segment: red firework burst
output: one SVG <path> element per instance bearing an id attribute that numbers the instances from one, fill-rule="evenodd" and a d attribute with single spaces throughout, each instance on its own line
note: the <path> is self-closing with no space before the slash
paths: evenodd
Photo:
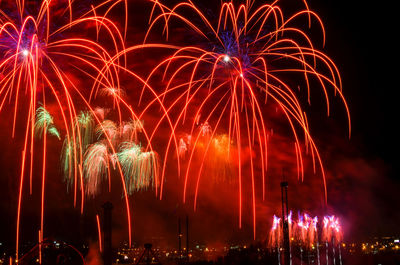
<path id="1" fill-rule="evenodd" d="M 256 235 L 256 191 L 257 181 L 255 168 L 261 168 L 261 175 L 262 198 L 265 198 L 265 178 L 267 167 L 267 146 L 268 130 L 264 119 L 268 116 L 264 105 L 276 104 L 285 116 L 294 138 L 298 177 L 304 179 L 303 152 L 310 152 L 314 166 L 317 162 L 321 170 L 326 193 L 325 175 L 322 161 L 317 147 L 310 134 L 307 116 L 300 98 L 306 96 L 306 103 L 311 104 L 311 86 L 319 86 L 325 99 L 328 116 L 330 111 L 329 94 L 338 95 L 344 104 L 348 116 L 350 133 L 350 117 L 347 105 L 342 93 L 340 74 L 334 62 L 325 54 L 316 48 L 306 28 L 300 22 L 308 21 L 309 27 L 314 20 L 320 27 L 325 43 L 325 31 L 320 17 L 308 8 L 308 4 L 304 1 L 305 8 L 287 17 L 277 1 L 257 6 L 251 0 L 237 6 L 230 2 L 221 4 L 218 18 L 210 18 L 190 0 L 181 2 L 170 7 L 157 0 L 152 0 L 154 4 L 146 39 L 150 37 L 153 30 L 160 24 L 168 40 L 174 31 L 169 25 L 178 21 L 188 30 L 187 35 L 180 33 L 180 42 L 186 44 L 156 66 L 148 77 L 149 83 L 160 71 L 165 81 L 165 89 L 161 96 L 164 100 L 172 98 L 169 109 L 176 109 L 178 113 L 173 130 L 178 130 L 178 126 L 187 120 L 191 123 L 192 149 L 188 159 L 183 192 L 183 201 L 185 201 L 194 151 L 201 138 L 201 130 L 195 131 L 200 118 L 202 124 L 212 124 L 211 138 L 220 130 L 226 131 L 230 142 L 234 143 L 237 149 L 236 159 L 239 165 L 237 169 L 238 185 L 239 228 L 242 222 L 242 183 L 250 181 L 252 189 L 252 204 L 254 235 Z M 193 179 L 196 184 L 194 204 L 195 209 L 204 162 Z M 250 153 L 249 169 L 245 169 L 242 162 L 245 149 Z M 164 160 L 162 179 L 165 173 L 166 162 L 173 137 L 170 138 Z M 203 163 L 212 144 L 210 139 L 205 149 Z M 163 182 L 161 181 L 161 196 Z"/>

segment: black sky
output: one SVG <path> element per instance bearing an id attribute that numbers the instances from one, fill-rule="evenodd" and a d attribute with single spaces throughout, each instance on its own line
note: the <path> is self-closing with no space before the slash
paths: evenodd
<path id="1" fill-rule="evenodd" d="M 396 234 L 400 232 L 397 226 L 399 219 L 398 209 L 399 199 L 396 192 L 399 188 L 398 139 L 397 123 L 398 119 L 397 96 L 398 83 L 396 62 L 398 58 L 397 45 L 394 41 L 397 24 L 395 10 L 390 4 L 372 4 L 367 1 L 313 1 L 309 2 L 311 8 L 321 15 L 326 27 L 327 35 L 327 43 L 325 51 L 333 58 L 339 67 L 343 80 L 343 86 L 344 94 L 349 104 L 352 118 L 352 135 L 350 141 L 339 148 L 342 155 L 349 158 L 348 162 L 357 165 L 354 171 L 332 187 L 333 198 L 337 201 L 338 205 L 349 204 L 353 207 L 347 214 L 362 215 L 365 223 L 358 222 L 355 226 L 362 226 L 361 230 L 368 231 L 377 235 Z M 369 165 L 369 169 L 365 171 L 366 167 L 358 166 L 361 162 Z M 349 195 L 348 200 L 342 199 Z M 337 161 L 340 155 L 333 159 Z"/>
<path id="2" fill-rule="evenodd" d="M 389 165 L 394 168 L 397 160 L 396 151 L 396 123 L 398 111 L 396 105 L 397 80 L 395 63 L 398 56 L 394 37 L 396 24 L 394 10 L 390 5 L 375 5 L 362 1 L 331 1 L 314 1 L 310 2 L 311 7 L 314 7 L 324 20 L 327 32 L 327 41 L 326 50 L 335 60 L 340 67 L 344 85 L 344 93 L 350 105 L 353 122 L 353 144 L 365 145 L 365 156 L 375 156 L 381 158 Z"/>

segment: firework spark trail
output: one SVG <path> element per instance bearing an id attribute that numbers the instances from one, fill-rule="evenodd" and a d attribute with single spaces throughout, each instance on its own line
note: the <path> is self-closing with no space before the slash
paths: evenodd
<path id="1" fill-rule="evenodd" d="M 342 240 L 342 232 L 340 224 L 339 218 L 333 215 L 331 216 L 324 216 L 323 223 L 323 228 L 322 239 L 327 242 L 332 241 L 330 240 L 334 239 L 336 243 L 340 243 Z"/>
<path id="2" fill-rule="evenodd" d="M 311 218 L 308 214 L 305 213 L 301 216 L 299 212 L 299 218 L 295 228 L 298 235 L 297 236 L 305 247 L 307 248 L 311 248 L 318 239 L 317 236 L 318 236 L 317 231 L 318 217 Z"/>
<path id="3" fill-rule="evenodd" d="M 83 15 L 77 18 L 73 14 L 74 2 L 69 0 L 67 5 L 48 1 L 44 1 L 38 6 L 28 2 L 16 0 L 15 2 L 9 1 L 0 1 L 0 70 L 2 77 L 0 81 L 0 112 L 6 108 L 6 100 L 13 104 L 13 115 L 12 136 L 16 136 L 16 122 L 25 119 L 26 123 L 26 131 L 22 156 L 17 216 L 16 259 L 18 261 L 19 244 L 19 227 L 22 196 L 22 186 L 24 182 L 25 168 L 28 164 L 30 184 L 32 180 L 32 171 L 35 151 L 33 141 L 36 116 L 35 110 L 39 99 L 54 104 L 57 108 L 57 116 L 61 118 L 66 135 L 73 141 L 81 138 L 79 129 L 69 125 L 74 123 L 77 116 L 77 101 L 93 111 L 88 101 L 93 91 L 85 91 L 78 89 L 73 77 L 76 69 L 79 73 L 86 73 L 94 88 L 98 88 L 100 84 L 104 84 L 108 87 L 119 87 L 118 69 L 117 65 L 120 61 L 108 64 L 112 57 L 125 49 L 123 37 L 114 21 L 110 20 L 107 15 L 118 2 L 125 3 L 126 7 L 126 1 L 104 1 L 97 6 L 93 6 Z M 80 189 L 82 193 L 81 207 L 83 210 L 83 192 L 82 165 L 78 165 L 79 170 L 74 170 L 75 183 L 80 175 Z M 92 29 L 97 38 L 91 38 L 88 33 L 83 37 L 76 33 L 78 28 Z M 70 144 L 65 148 L 81 146 L 82 142 Z M 50 134 L 56 134 L 55 127 L 46 129 Z M 78 188 L 75 184 L 74 190 L 75 205 Z M 128 222 L 130 228 L 129 205 L 127 201 Z M 99 11 L 106 7 L 105 16 Z M 64 16 L 63 8 L 70 16 Z M 111 45 L 102 45 L 103 40 Z M 41 229 L 41 238 L 43 238 L 43 229 Z M 44 143 L 47 135 L 43 134 Z M 42 167 L 45 171 L 45 160 Z M 74 150 L 76 158 L 78 150 Z M 30 164 L 26 163 L 30 156 Z M 80 148 L 80 158 L 83 155 Z"/>
<path id="4" fill-rule="evenodd" d="M 102 237 L 101 228 L 100 221 L 98 213 L 96 216 L 96 220 L 98 232 L 98 239 L 99 249 L 100 253 L 104 252 L 102 250 Z"/>
<path id="5" fill-rule="evenodd" d="M 163 78 L 168 80 L 161 100 L 166 100 L 166 94 L 176 95 L 178 78 L 186 80 L 187 86 L 179 93 L 179 98 L 173 101 L 172 106 L 179 100 L 182 107 L 176 120 L 183 123 L 187 118 L 187 113 L 194 109 L 196 113 L 192 122 L 192 129 L 199 120 L 200 114 L 222 120 L 228 125 L 229 141 L 235 141 L 238 149 L 239 215 L 239 226 L 241 226 L 242 212 L 242 181 L 247 182 L 241 162 L 241 149 L 248 148 L 260 155 L 259 163 L 262 170 L 262 197 L 265 198 L 265 172 L 267 168 L 267 128 L 264 120 L 265 116 L 262 105 L 267 103 L 267 98 L 277 104 L 286 117 L 295 141 L 295 151 L 299 178 L 304 179 L 303 152 L 311 153 L 314 171 L 317 163 L 320 167 L 326 196 L 326 185 L 324 168 L 318 149 L 309 132 L 309 127 L 306 114 L 299 99 L 301 90 L 285 81 L 284 74 L 300 74 L 306 89 L 307 103 L 311 103 L 311 85 L 317 83 L 322 89 L 322 94 L 325 99 L 327 114 L 330 114 L 329 88 L 343 101 L 349 123 L 349 137 L 351 133 L 349 109 L 342 93 L 341 80 L 337 67 L 329 57 L 315 48 L 306 30 L 296 26 L 296 20 L 307 17 L 310 27 L 312 18 L 319 24 L 325 43 L 325 31 L 321 20 L 317 14 L 310 10 L 304 1 L 306 8 L 286 18 L 277 1 L 256 7 L 251 0 L 237 7 L 232 3 L 222 3 L 217 21 L 210 20 L 192 1 L 181 2 L 170 8 L 157 0 L 152 0 L 154 4 L 149 21 L 150 25 L 144 41 L 151 37 L 151 33 L 157 24 L 164 24 L 163 32 L 168 40 L 171 33 L 170 24 L 173 19 L 180 21 L 191 30 L 190 34 L 197 36 L 199 40 L 196 45 L 189 45 L 176 50 L 170 57 L 160 62 L 149 75 L 148 82 L 158 72 L 163 72 Z M 225 113 L 206 107 L 208 103 L 219 101 L 223 89 L 230 94 L 224 99 L 229 105 Z M 253 209 L 255 208 L 254 172 L 256 165 L 253 156 L 250 156 L 250 173 L 252 185 Z M 194 98 L 201 97 L 202 104 L 194 106 Z M 304 135 L 304 148 L 298 131 Z M 204 98 L 204 94 L 199 93 L 200 88 L 209 94 Z M 189 176 L 187 169 L 184 182 L 187 183 Z M 221 92 L 213 93 L 222 84 Z M 185 201 L 186 187 L 185 183 L 183 201 Z M 207 84 L 200 83 L 199 80 L 207 80 Z M 164 164 L 161 179 L 164 173 Z"/>
<path id="6" fill-rule="evenodd" d="M 46 157 L 47 137 L 47 133 L 56 136 L 60 141 L 60 136 L 55 126 L 54 125 L 53 118 L 43 105 L 36 110 L 36 121 L 34 125 L 35 134 L 39 137 L 43 137 L 43 147 L 42 170 L 42 180 L 41 203 L 41 224 L 39 232 L 39 263 L 42 263 L 42 246 L 44 230 L 44 216 L 45 190 L 46 168 Z"/>
<path id="7" fill-rule="evenodd" d="M 130 106 L 126 101 L 119 98 L 120 102 L 128 108 L 132 115 L 136 120 L 140 120 L 147 112 L 153 104 L 158 103 L 162 111 L 162 117 L 160 117 L 152 132 L 150 136 L 144 131 L 146 137 L 147 143 L 145 150 L 153 150 L 151 143 L 153 139 L 161 125 L 163 120 L 166 119 L 171 130 L 171 136 L 169 141 L 167 145 L 167 150 L 165 153 L 165 157 L 168 157 L 169 148 L 172 141 L 172 139 L 176 148 L 176 153 L 178 157 L 178 170 L 180 173 L 179 147 L 175 131 L 176 131 L 177 123 L 173 124 L 173 123 L 169 116 L 169 113 L 175 104 L 179 103 L 179 100 L 177 100 L 168 108 L 165 107 L 162 101 L 161 97 L 163 97 L 165 93 L 159 94 L 153 89 L 149 83 L 150 76 L 146 79 L 142 78 L 134 72 L 127 68 L 119 65 L 115 66 L 123 71 L 142 83 L 143 87 L 139 101 L 139 105 L 141 103 L 143 95 L 146 90 L 154 97 L 145 107 L 139 115 L 135 114 Z M 144 44 L 142 45 L 137 45 L 127 48 L 116 55 L 113 58 L 109 63 L 110 65 L 114 65 L 116 60 L 117 62 L 120 57 L 126 56 L 127 54 L 135 51 L 139 49 L 155 49 L 153 48 L 161 49 L 171 49 L 175 50 L 180 48 L 172 45 L 160 44 Z M 164 159 L 163 169 L 161 176 L 159 197 L 162 198 L 165 168 L 166 164 L 166 159 Z M 156 195 L 158 194 L 157 183 L 156 185 Z M 176 86 L 179 87 L 185 84 L 183 84 Z M 177 88 L 173 88 L 170 90 L 174 90 Z M 152 73 L 155 71 L 154 69 Z"/>
<path id="8" fill-rule="evenodd" d="M 81 54 L 73 54 L 59 53 L 56 55 L 64 55 L 85 63 L 97 73 L 91 74 L 87 68 L 72 66 L 89 77 L 94 80 L 92 88 L 90 91 L 89 102 L 100 92 L 100 95 L 108 90 L 108 95 L 113 98 L 114 108 L 116 104 L 121 122 L 121 112 L 119 103 L 122 103 L 129 111 L 132 115 L 133 121 L 138 117 L 128 103 L 121 99 L 122 92 L 120 94 L 118 74 L 113 75 L 115 70 L 122 69 L 144 84 L 146 82 L 133 72 L 120 64 L 121 58 L 126 58 L 126 53 L 139 49 L 152 47 L 163 48 L 174 48 L 170 45 L 157 44 L 155 45 L 140 45 L 128 48 L 118 50 L 118 40 L 121 40 L 121 35 L 112 21 L 98 15 L 96 10 L 108 3 L 113 1 L 106 1 L 91 9 L 95 16 L 90 17 L 91 13 L 87 12 L 79 22 L 71 23 L 69 27 L 65 26 L 61 29 L 57 30 L 54 34 L 59 33 L 92 18 L 97 30 L 97 37 L 101 28 L 106 28 L 114 43 L 116 54 L 113 58 L 107 61 L 110 57 L 105 48 L 95 42 L 86 41 L 88 44 L 93 45 L 102 52 L 97 52 L 92 50 L 95 56 L 88 56 L 89 59 L 81 58 Z M 63 160 L 68 162 L 63 165 L 68 165 L 64 170 L 68 169 L 70 175 L 72 167 L 74 170 L 74 206 L 76 202 L 77 184 L 77 176 L 80 175 L 80 189 L 82 193 L 81 200 L 81 211 L 83 211 L 84 194 L 83 179 L 83 151 L 86 147 L 82 148 L 82 141 L 80 134 L 80 127 L 72 128 L 72 132 L 68 131 L 68 119 L 63 111 L 62 115 L 67 133 L 67 139 L 64 144 L 64 154 L 66 154 Z M 71 86 L 83 101 L 87 108 L 94 114 L 96 111 L 91 108 L 85 97 L 72 82 L 71 80 L 60 71 L 52 61 L 52 66 L 55 70 L 57 78 L 61 80 L 65 92 L 69 92 L 67 86 L 68 81 Z M 124 191 L 127 211 L 129 236 L 129 244 L 131 244 L 131 226 L 129 205 L 126 188 L 121 167 L 117 160 L 117 166 L 120 173 Z M 72 122 L 75 118 L 76 112 L 72 97 L 67 93 L 67 103 L 70 113 L 69 118 Z M 145 108 L 148 109 L 155 102 L 160 102 L 156 93 L 148 84 L 143 85 L 150 90 L 155 99 Z M 44 78 L 53 93 L 56 94 L 56 88 L 51 84 L 52 80 L 45 75 Z M 102 53 L 107 56 L 101 58 L 103 66 L 89 61 L 97 59 Z M 60 98 L 56 97 L 57 105 L 62 109 L 62 104 Z M 74 48 L 86 48 L 86 43 L 83 45 L 75 45 Z M 107 9 L 106 14 L 107 14 L 118 1 Z M 161 120 L 166 118 L 169 120 L 168 115 L 164 114 Z M 152 148 L 149 140 L 146 149 Z M 116 37 L 112 36 L 114 29 L 117 32 Z M 20 203 L 19 202 L 18 213 L 18 225 L 19 219 Z M 100 124 L 100 120 L 96 118 L 95 122 Z M 22 52 L 24 55 L 28 54 L 27 50 Z M 68 45 L 59 45 L 60 47 L 64 48 Z M 31 153 L 33 153 L 33 143 L 31 146 Z M 0 107 L 2 108 L 5 100 L 4 99 Z M 23 164 L 25 164 L 25 157 L 23 157 Z M 23 178 L 21 176 L 21 186 L 23 182 Z M 107 24 L 112 24 L 108 29 Z M 137 135 L 132 135 L 132 140 Z M 158 185 L 156 183 L 156 195 Z M 102 90 L 101 87 L 108 88 Z M 111 139 L 106 139 L 109 143 Z M 19 237 L 17 232 L 17 242 Z M 25 150 L 22 154 L 26 155 Z M 123 46 L 122 40 L 120 45 Z M 30 160 L 33 161 L 32 155 Z M 35 92 L 32 96 L 36 96 Z M 116 153 L 114 149 L 112 153 Z M 74 167 L 70 165 L 74 163 Z M 70 40 L 75 42 L 75 39 Z M 146 112 L 143 112 L 140 117 Z M 77 163 L 78 160 L 82 162 Z M 147 134 L 145 133 L 147 139 Z"/>
<path id="9" fill-rule="evenodd" d="M 171 107 L 167 109 L 164 105 L 156 91 L 149 85 L 148 80 L 144 79 L 129 69 L 116 63 L 120 60 L 120 57 L 126 57 L 128 54 L 138 50 L 151 48 L 164 49 L 177 49 L 177 46 L 162 44 L 144 44 L 142 45 L 137 45 L 129 47 L 121 51 L 110 60 L 107 65 L 103 66 L 101 73 L 111 67 L 116 67 L 129 75 L 143 84 L 142 94 L 139 103 L 141 102 L 143 94 L 145 90 L 149 91 L 153 98 L 145 107 L 140 114 L 136 114 L 129 103 L 120 97 L 124 93 L 112 93 L 116 98 L 116 102 L 118 102 L 125 106 L 132 116 L 133 120 L 140 121 L 154 103 L 158 103 L 162 111 L 162 116 L 152 131 L 151 135 L 147 135 L 146 130 L 143 130 L 147 143 L 145 150 L 151 153 L 153 149 L 151 142 L 153 138 L 156 134 L 163 120 L 166 119 L 172 131 L 170 141 L 167 148 L 166 157 L 168 156 L 169 145 L 173 139 L 178 156 L 178 169 L 179 167 L 179 159 L 178 142 L 175 133 L 176 123 L 174 126 L 169 116 L 169 112 Z M 160 185 L 159 197 L 162 198 L 162 193 L 164 180 L 165 160 L 164 161 L 163 172 L 161 182 L 156 176 L 155 180 L 156 196 L 158 195 L 158 189 Z M 100 75 L 100 73 L 99 76 L 90 76 L 97 81 Z M 98 91 L 98 88 L 93 87 L 92 91 Z M 122 177 L 122 169 L 120 168 L 121 174 Z M 124 188 L 126 188 L 124 180 Z M 105 86 L 107 84 L 101 84 Z M 98 92 L 90 94 L 92 95 Z M 119 163 L 117 163 L 119 168 Z"/>
<path id="10" fill-rule="evenodd" d="M 48 133 L 56 137 L 60 140 L 60 134 L 54 124 L 53 118 L 49 112 L 42 106 L 36 110 L 35 135 L 40 138 L 41 138 L 43 134 Z"/>
<path id="11" fill-rule="evenodd" d="M 68 133 L 64 142 L 62 156 L 62 160 L 65 178 L 68 185 L 74 185 L 74 205 L 76 204 L 77 196 L 76 192 L 78 183 L 77 178 L 78 174 L 82 176 L 83 155 L 86 151 L 89 146 L 92 142 L 95 123 L 91 113 L 86 111 L 81 111 L 79 115 L 76 117 L 71 129 L 69 130 L 79 132 L 72 140 Z M 80 177 L 81 188 L 83 192 L 83 181 Z M 83 196 L 82 199 L 82 204 L 81 211 L 83 211 Z"/>
<path id="12" fill-rule="evenodd" d="M 333 215 L 331 216 L 325 216 L 323 220 L 323 230 L 322 237 L 326 244 L 326 253 L 327 263 L 328 261 L 328 251 L 329 243 L 331 243 L 332 248 L 333 264 L 336 264 L 336 255 L 335 250 L 337 246 L 338 246 L 340 250 L 340 245 L 343 236 L 341 226 L 339 220 L 339 218 Z M 339 255 L 340 261 L 341 263 L 341 258 Z"/>
<path id="13" fill-rule="evenodd" d="M 230 157 L 230 150 L 232 146 L 226 134 L 216 134 L 212 129 L 209 133 L 207 137 L 204 137 L 202 132 L 203 130 L 200 125 L 199 131 L 200 137 L 195 147 L 191 143 L 193 138 L 194 138 L 196 143 L 197 136 L 194 137 L 192 135 L 187 134 L 179 140 L 179 155 L 183 161 L 188 153 L 197 152 L 198 156 L 203 157 L 199 160 L 204 161 L 204 171 L 208 172 L 212 177 L 214 183 L 231 182 L 232 174 L 232 160 Z M 213 156 L 207 156 L 210 152 Z"/>
<path id="14" fill-rule="evenodd" d="M 85 155 L 84 166 L 84 172 L 86 187 L 86 193 L 93 196 L 97 194 L 98 190 L 98 185 L 101 181 L 101 177 L 102 178 L 106 176 L 108 172 L 108 168 L 110 167 L 109 155 L 106 144 L 100 142 L 89 146 L 87 150 Z"/>
<path id="15" fill-rule="evenodd" d="M 335 249 L 338 245 L 339 262 L 341 263 L 340 243 L 343 239 L 343 236 L 339 219 L 334 216 L 324 216 L 322 219 L 322 225 L 318 225 L 318 216 L 312 217 L 305 213 L 302 214 L 298 213 L 298 219 L 293 221 L 289 227 L 289 232 L 292 243 L 290 249 L 294 247 L 298 247 L 300 251 L 300 262 L 303 262 L 303 251 L 309 252 L 314 250 L 316 244 L 317 264 L 320 264 L 320 253 L 319 248 L 320 244 L 319 240 L 325 243 L 325 252 L 326 264 L 329 264 L 329 244 L 332 244 L 332 251 L 333 255 L 332 259 L 335 264 Z M 280 219 L 274 215 L 273 218 L 272 225 L 269 236 L 268 247 L 272 249 L 281 246 L 283 238 L 282 226 L 280 225 Z M 308 263 L 310 263 L 310 256 L 308 252 Z M 322 234 L 320 239 L 317 234 Z"/>
<path id="16" fill-rule="evenodd" d="M 119 165 L 125 181 L 127 192 L 129 195 L 137 191 L 147 189 L 151 186 L 157 189 L 159 172 L 158 157 L 157 153 L 153 151 L 145 151 L 138 142 L 138 133 L 143 133 L 143 121 L 133 120 L 123 121 L 119 124 L 107 119 L 103 121 L 93 130 L 93 116 L 89 113 L 81 113 L 80 118 L 77 123 L 83 132 L 85 127 L 90 134 L 84 134 L 86 140 L 81 140 L 87 148 L 83 149 L 84 153 L 83 160 L 83 173 L 85 181 L 86 194 L 90 196 L 95 196 L 99 191 L 100 185 L 104 179 L 108 179 L 109 190 L 111 190 L 111 180 L 112 174 L 111 167 L 115 171 Z M 70 151 L 68 151 L 74 148 L 64 148 L 66 153 L 63 153 L 62 158 L 64 165 L 64 171 L 67 182 L 70 178 L 71 167 L 76 164 L 68 162 L 74 159 Z M 66 138 L 65 143 L 72 142 Z M 116 154 L 115 150 L 119 151 Z"/>
<path id="17" fill-rule="evenodd" d="M 123 170 L 127 185 L 129 194 L 139 190 L 146 189 L 151 186 L 157 185 L 159 183 L 155 180 L 158 179 L 158 159 L 157 155 L 154 151 L 148 152 L 143 152 L 141 147 L 132 142 L 125 142 L 120 145 L 120 150 L 117 154 L 118 159 L 120 162 Z"/>
<path id="18" fill-rule="evenodd" d="M 281 219 L 274 215 L 273 217 L 273 221 L 270 233 L 269 241 L 268 245 L 271 247 L 276 248 L 280 247 L 282 243 L 281 240 L 281 234 L 280 223 Z"/>
<path id="19" fill-rule="evenodd" d="M 180 87 L 187 85 L 187 83 L 183 83 L 169 89 L 169 91 L 159 94 L 154 91 L 149 84 L 149 80 L 151 77 L 151 75 L 145 80 L 128 69 L 117 65 L 117 67 L 137 79 L 144 84 L 139 102 L 141 102 L 143 94 L 145 89 L 149 90 L 151 94 L 155 97 L 150 103 L 148 103 L 142 113 L 137 116 L 139 120 L 154 103 L 159 103 L 163 111 L 162 116 L 157 123 L 150 137 L 146 135 L 148 142 L 148 147 L 146 147 L 146 150 L 150 148 L 152 151 L 151 141 L 160 127 L 161 122 L 165 119 L 167 120 L 172 132 L 171 137 L 167 145 L 161 177 L 160 200 L 162 196 L 165 168 L 171 142 L 173 141 L 175 145 L 178 159 L 178 171 L 180 172 L 179 168 L 180 168 L 179 158 L 181 155 L 179 154 L 180 150 L 179 146 L 183 147 L 182 140 L 179 145 L 175 133 L 179 120 L 179 118 L 174 125 L 169 117 L 169 113 L 174 106 L 178 105 L 179 101 L 182 97 L 182 95 L 177 98 L 168 108 L 163 107 L 163 102 L 159 99 L 164 97 L 167 93 L 178 89 Z M 129 53 L 138 49 L 151 48 L 158 48 L 178 50 L 180 48 L 177 46 L 161 44 L 144 44 L 142 45 L 138 45 L 127 48 L 119 54 L 114 57 L 112 61 L 116 61 L 119 56 L 124 56 Z M 194 80 L 189 83 L 193 84 L 205 82 L 205 80 Z M 123 99 L 121 103 L 128 105 Z M 153 69 L 152 73 L 154 73 L 158 66 Z M 157 193 L 157 185 L 156 186 L 156 195 Z M 190 98 L 194 98 L 193 94 Z M 220 84 L 221 87 L 224 84 Z M 119 97 L 117 94 L 121 93 L 115 93 Z M 193 133 L 193 127 L 192 130 Z"/>

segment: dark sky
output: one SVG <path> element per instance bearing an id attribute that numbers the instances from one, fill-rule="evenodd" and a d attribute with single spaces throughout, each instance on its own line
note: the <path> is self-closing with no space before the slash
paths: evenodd
<path id="1" fill-rule="evenodd" d="M 393 40 L 393 31 L 396 26 L 393 8 L 389 5 L 372 5 L 363 1 L 309 1 L 310 7 L 320 14 L 326 26 L 327 36 L 326 51 L 335 61 L 340 68 L 343 80 L 344 93 L 349 103 L 352 117 L 352 137 L 347 143 L 343 143 L 336 152 L 337 157 L 331 159 L 335 162 L 348 164 L 342 167 L 330 168 L 343 178 L 339 180 L 332 180 L 332 199 L 338 203 L 339 208 L 348 206 L 346 221 L 352 222 L 351 215 L 361 217 L 353 228 L 362 227 L 365 236 L 375 233 L 380 235 L 400 233 L 397 227 L 399 219 L 397 208 L 399 201 L 396 191 L 399 187 L 398 171 L 397 136 L 396 123 L 398 111 L 396 107 L 396 93 L 397 81 L 394 64 L 397 58 L 395 44 Z M 351 171 L 345 171 L 352 167 Z"/>
<path id="2" fill-rule="evenodd" d="M 310 9 L 318 13 L 324 22 L 326 33 L 326 46 L 322 49 L 320 41 L 317 46 L 333 59 L 341 72 L 344 93 L 350 108 L 352 123 L 352 136 L 348 139 L 345 115 L 339 100 L 333 101 L 333 110 L 330 119 L 318 109 L 319 105 L 310 108 L 310 128 L 321 149 L 321 154 L 326 164 L 328 184 L 328 207 L 321 203 L 321 187 L 319 176 L 307 176 L 304 183 L 297 182 L 295 178 L 289 178 L 291 182 L 289 200 L 293 197 L 292 206 L 295 211 L 303 209 L 313 214 L 338 214 L 342 219 L 347 240 L 383 235 L 400 234 L 398 224 L 400 216 L 396 208 L 400 201 L 397 195 L 399 187 L 397 153 L 398 148 L 396 124 L 398 118 L 396 90 L 398 86 L 396 67 L 395 19 L 393 6 L 371 5 L 363 1 L 309 0 Z M 190 215 L 194 232 L 192 239 L 210 243 L 226 242 L 230 240 L 243 240 L 251 243 L 252 235 L 251 220 L 247 217 L 243 230 L 237 228 L 236 207 L 225 203 L 232 198 L 231 190 L 219 190 L 212 187 L 200 202 L 198 211 L 194 214 L 191 204 L 182 205 L 178 179 L 176 186 L 169 184 L 164 201 L 159 202 L 150 191 L 134 195 L 130 200 L 133 206 L 134 240 L 142 242 L 152 237 L 164 238 L 170 245 L 173 241 L 178 216 Z M 85 214 L 81 217 L 78 209 L 73 209 L 71 193 L 67 193 L 58 168 L 50 169 L 47 220 L 49 235 L 71 241 L 81 236 L 96 240 L 95 215 L 101 211 L 101 203 L 107 199 L 113 200 L 116 206 L 116 240 L 126 240 L 124 210 L 119 191 L 92 200 L 88 199 Z M 14 240 L 18 180 L 17 176 L 21 147 L 19 142 L 10 138 L 7 124 L 11 114 L 1 112 L 1 143 L 3 150 L 0 155 L 2 170 L 0 184 L 0 207 L 3 217 L 0 222 L 0 239 L 10 243 Z M 272 166 L 269 189 L 270 195 L 265 202 L 257 204 L 259 224 L 257 240 L 266 239 L 272 214 L 279 214 L 279 184 L 281 172 Z M 24 238 L 36 239 L 37 230 L 30 227 L 39 227 L 39 199 L 37 191 L 33 196 L 25 195 L 26 206 L 23 213 Z M 131 1 L 130 29 L 135 33 L 128 35 L 128 44 L 141 43 L 131 36 L 141 36 L 146 25 L 144 21 L 149 11 L 142 2 Z M 277 137 L 277 141 L 272 144 L 276 148 L 284 146 L 286 137 Z M 60 163 L 57 155 L 49 158 L 49 165 Z M 59 152 L 61 145 L 54 140 L 52 151 Z M 40 190 L 40 185 L 36 183 L 36 189 Z M 300 202 L 293 198 L 302 197 Z M 225 200 L 214 195 L 222 195 Z M 288 0 L 282 2 L 288 5 Z"/>

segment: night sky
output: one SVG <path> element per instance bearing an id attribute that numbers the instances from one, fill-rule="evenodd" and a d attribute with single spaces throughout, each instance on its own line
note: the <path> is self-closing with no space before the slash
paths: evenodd
<path id="1" fill-rule="evenodd" d="M 327 51 L 333 57 L 340 67 L 343 79 L 345 94 L 350 106 L 352 117 L 353 133 L 351 139 L 337 150 L 340 154 L 335 160 L 344 162 L 344 168 L 331 169 L 345 178 L 340 180 L 332 180 L 332 193 L 337 194 L 331 197 L 337 199 L 338 205 L 349 206 L 347 214 L 361 217 L 357 223 L 359 227 L 359 233 L 365 236 L 374 233 L 379 235 L 400 233 L 397 227 L 399 216 L 397 208 L 399 201 L 396 191 L 399 187 L 397 155 L 396 131 L 395 124 L 397 113 L 395 100 L 396 80 L 393 63 L 397 56 L 390 53 L 396 49 L 392 39 L 395 24 L 393 12 L 390 6 L 373 6 L 357 0 L 347 4 L 343 1 L 325 1 L 314 6 L 325 20 L 328 34 L 327 41 Z"/>
<path id="2" fill-rule="evenodd" d="M 342 78 L 344 95 L 349 105 L 352 122 L 352 134 L 349 140 L 345 114 L 341 101 L 332 97 L 332 115 L 326 118 L 321 96 L 317 96 L 307 108 L 311 132 L 320 149 L 327 173 L 328 205 L 324 203 L 320 174 L 314 175 L 311 169 L 307 170 L 304 182 L 298 181 L 296 176 L 285 176 L 289 182 L 289 207 L 295 211 L 304 210 L 313 215 L 336 214 L 342 219 L 346 241 L 370 238 L 374 236 L 399 235 L 400 214 L 398 210 L 400 182 L 398 178 L 398 132 L 395 128 L 398 118 L 396 91 L 398 87 L 397 55 L 394 7 L 390 6 L 369 4 L 365 1 L 323 0 L 309 0 L 309 7 L 322 17 L 326 32 L 326 45 L 322 48 L 322 41 L 316 37 L 317 47 L 331 57 L 338 67 Z M 156 238 L 163 244 L 174 245 L 178 217 L 185 218 L 186 214 L 190 216 L 193 240 L 210 244 L 223 244 L 229 242 L 252 242 L 252 227 L 249 209 L 244 209 L 244 223 L 241 231 L 237 226 L 237 218 L 236 193 L 229 188 L 203 185 L 197 211 L 193 212 L 193 202 L 190 197 L 187 204 L 182 205 L 181 186 L 182 179 L 178 179 L 172 168 L 169 173 L 163 201 L 156 200 L 153 191 L 141 192 L 130 197 L 133 220 L 133 241 L 140 243 Z M 117 188 L 120 183 L 116 180 L 112 183 L 113 191 L 111 195 L 106 189 L 95 199 L 87 198 L 84 215 L 80 215 L 80 209 L 73 207 L 73 196 L 62 180 L 59 155 L 62 144 L 53 139 L 49 143 L 52 154 L 48 158 L 48 183 L 45 226 L 48 236 L 74 242 L 81 239 L 97 241 L 95 215 L 101 213 L 101 204 L 108 199 L 114 203 L 115 231 L 114 244 L 127 239 L 125 213 L 121 190 Z M 2 148 L 0 155 L 1 172 L 0 177 L 0 241 L 14 246 L 19 164 L 21 153 L 21 140 L 11 138 L 10 129 L 11 112 L 1 111 L 0 116 L 0 144 Z M 273 214 L 280 214 L 280 194 L 279 183 L 282 179 L 282 165 L 278 158 L 285 157 L 288 137 L 285 133 L 277 134 L 271 144 L 271 155 L 266 200 L 257 203 L 257 240 L 266 241 Z M 22 215 L 22 241 L 36 240 L 40 222 L 40 182 L 37 174 L 33 195 L 29 195 L 26 185 Z M 130 5 L 130 16 L 128 46 L 140 43 L 146 28 L 150 7 L 143 1 L 131 0 Z M 133 56 L 132 68 L 145 72 L 154 61 L 145 55 Z M 128 92 L 130 84 L 127 80 L 125 84 L 128 98 L 134 98 L 137 94 Z M 288 5 L 289 10 L 291 0 L 282 0 L 282 6 Z M 152 122 L 153 117 L 149 116 L 145 122 Z M 35 170 L 40 171 L 40 162 Z"/>

